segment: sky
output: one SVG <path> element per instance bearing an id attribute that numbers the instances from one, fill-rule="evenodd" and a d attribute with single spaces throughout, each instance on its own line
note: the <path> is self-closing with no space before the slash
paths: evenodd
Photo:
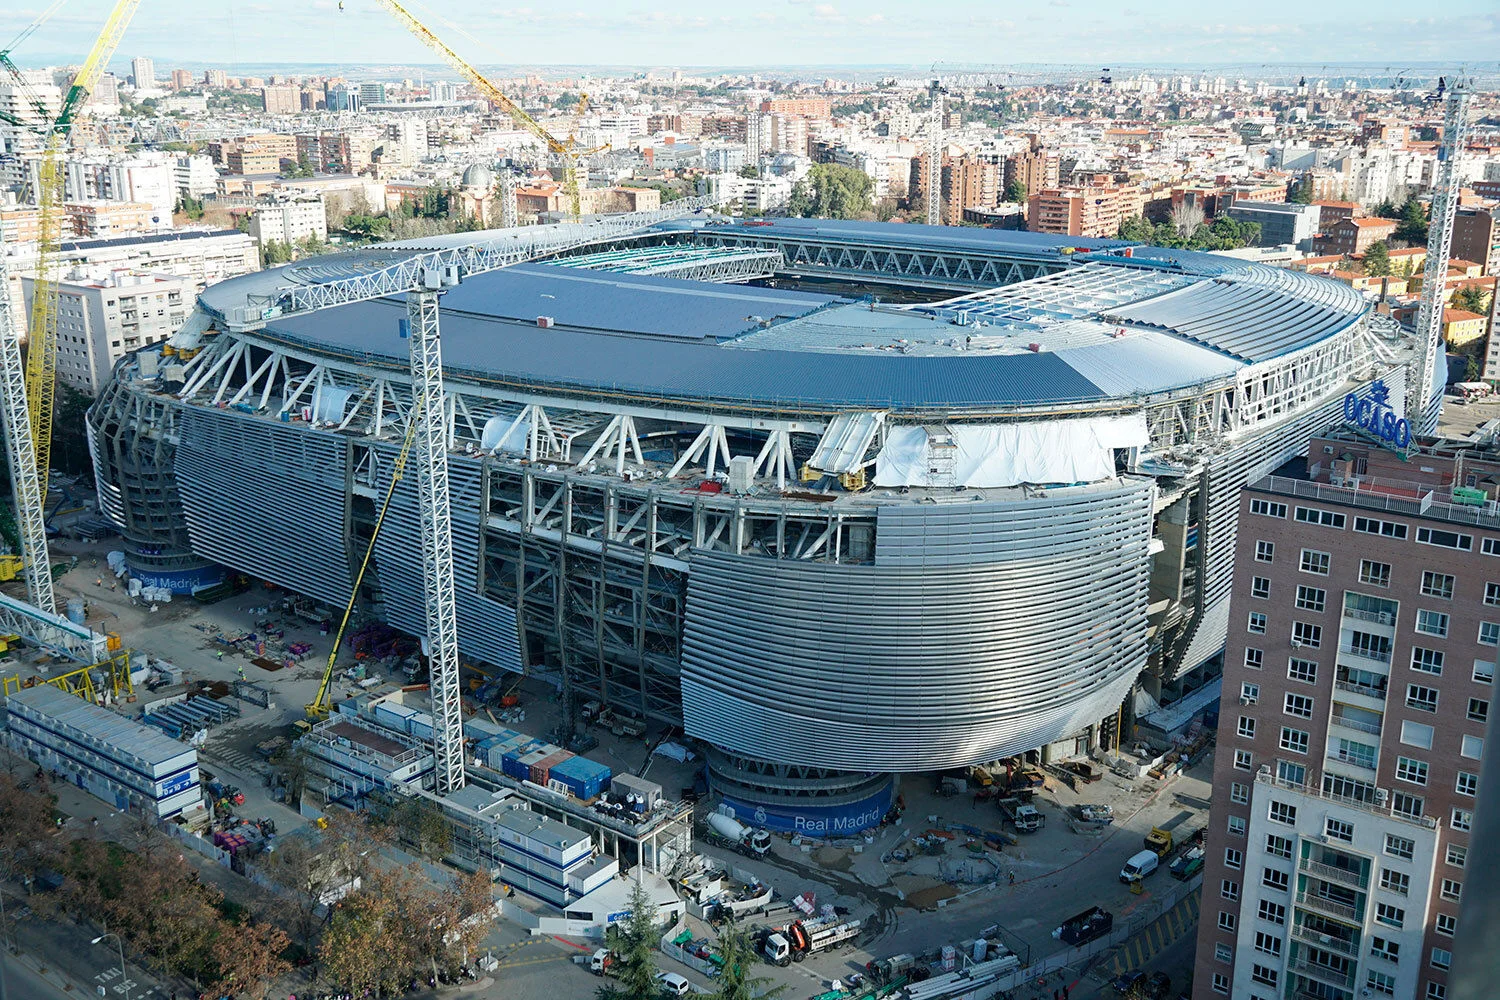
<path id="1" fill-rule="evenodd" d="M 923 66 L 944 62 L 998 69 L 1012 63 L 1074 63 L 1091 74 L 1104 65 L 1142 63 L 1190 71 L 1225 63 L 1389 64 L 1394 75 L 1414 63 L 1437 60 L 1493 73 L 1500 68 L 1500 4 L 1493 0 L 1448 0 L 1427 4 L 1383 0 L 1325 0 L 1305 4 L 1236 0 L 1041 0 L 1021 6 L 993 0 L 760 0 L 748 3 L 661 2 L 657 0 L 520 0 L 523 5 L 474 0 L 412 0 L 408 8 L 470 61 L 493 66 L 589 65 L 642 67 Z M 300 0 L 143 0 L 117 53 L 117 73 L 131 56 L 150 55 L 161 68 L 216 65 L 235 75 L 235 67 L 282 63 L 424 64 L 435 61 L 428 51 L 373 0 Z M 110 0 L 70 0 L 11 56 L 22 66 L 82 61 L 112 5 Z M 0 45 L 6 44 L 49 5 L 47 0 L 0 4 Z"/>

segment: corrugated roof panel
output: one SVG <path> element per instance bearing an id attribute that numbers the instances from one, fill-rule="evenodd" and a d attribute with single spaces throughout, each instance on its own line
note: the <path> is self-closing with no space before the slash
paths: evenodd
<path id="1" fill-rule="evenodd" d="M 1222 354 L 1151 331 L 1135 331 L 1130 335 L 1106 344 L 1086 346 L 1059 351 L 1057 356 L 1107 394 L 1123 396 L 1162 391 L 1209 382 L 1232 375 L 1244 365 Z"/>

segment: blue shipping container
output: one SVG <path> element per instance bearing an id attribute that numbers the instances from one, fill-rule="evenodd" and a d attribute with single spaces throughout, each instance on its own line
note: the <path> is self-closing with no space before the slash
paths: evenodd
<path id="1" fill-rule="evenodd" d="M 550 779 L 562 783 L 577 798 L 587 800 L 598 796 L 612 777 L 612 771 L 608 766 L 584 757 L 573 757 L 552 767 L 549 775 Z"/>
<path id="2" fill-rule="evenodd" d="M 529 764 L 524 765 L 520 764 L 521 759 L 526 757 L 543 744 L 538 740 L 532 740 L 504 752 L 501 759 L 500 770 L 505 774 L 517 780 L 529 780 L 530 775 Z"/>

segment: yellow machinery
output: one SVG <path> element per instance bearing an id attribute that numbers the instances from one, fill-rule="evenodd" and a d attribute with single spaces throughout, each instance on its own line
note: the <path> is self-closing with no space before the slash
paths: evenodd
<path id="1" fill-rule="evenodd" d="M 51 678 L 21 678 L 12 674 L 3 678 L 3 694 L 6 698 L 20 689 L 46 684 L 96 704 L 104 688 L 97 687 L 92 676 L 96 670 L 105 672 L 107 676 L 107 689 L 117 701 L 123 696 L 134 696 L 130 674 L 130 656 L 128 651 L 122 651 L 109 659 L 70 671 Z"/>
<path id="2" fill-rule="evenodd" d="M 58 292 L 56 280 L 57 255 L 62 237 L 64 186 L 61 155 L 91 93 L 110 61 L 141 0 L 118 0 L 87 58 L 65 95 L 58 115 L 48 131 L 39 168 L 39 225 L 37 276 L 34 282 L 26 367 L 26 391 L 34 438 L 39 484 L 38 503 L 46 503 L 56 373 Z"/>
<path id="3" fill-rule="evenodd" d="M 305 705 L 307 721 L 300 720 L 293 724 L 299 733 L 309 731 L 312 723 L 325 720 L 330 716 L 332 685 L 336 660 L 364 578 L 370 563 L 378 537 L 398 484 L 403 478 L 407 461 L 419 421 L 419 413 L 413 412 L 409 418 L 407 431 L 400 451 L 392 467 L 391 480 L 379 514 L 374 525 L 369 543 L 353 585 L 348 603 L 333 642 L 319 687 L 313 701 Z"/>
<path id="4" fill-rule="evenodd" d="M 581 217 L 581 201 L 578 177 L 581 157 L 607 147 L 579 149 L 572 134 L 565 140 L 558 139 L 472 66 L 450 48 L 419 20 L 395 0 L 378 0 L 381 4 L 421 41 L 438 54 L 451 66 L 466 77 L 487 99 L 498 106 L 524 129 L 545 143 L 549 151 L 564 159 L 564 190 L 570 219 L 576 221 Z M 588 94 L 582 94 L 574 119 L 587 107 Z"/>

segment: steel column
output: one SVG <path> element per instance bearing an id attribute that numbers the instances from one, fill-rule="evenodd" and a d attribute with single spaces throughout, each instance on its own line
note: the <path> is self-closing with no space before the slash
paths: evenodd
<path id="1" fill-rule="evenodd" d="M 19 331 L 12 319 L 8 294 L 8 271 L 3 254 L 0 254 L 0 361 L 0 414 L 3 418 L 12 485 L 17 509 L 17 523 L 26 570 L 28 601 L 48 614 L 56 612 L 55 598 L 45 531 L 45 500 L 37 467 L 34 436 L 27 405 L 24 368 L 19 352 Z"/>
<path id="2" fill-rule="evenodd" d="M 439 291 L 434 286 L 407 292 L 412 386 L 416 396 L 413 418 L 418 421 L 415 444 L 422 542 L 422 556 L 437 792 L 445 795 L 465 785 L 450 493 L 449 488 L 446 418 L 439 333 Z"/>

